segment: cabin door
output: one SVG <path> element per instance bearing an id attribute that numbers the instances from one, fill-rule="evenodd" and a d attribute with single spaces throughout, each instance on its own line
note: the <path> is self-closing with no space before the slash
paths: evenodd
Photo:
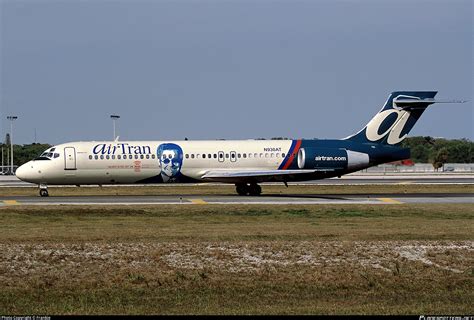
<path id="1" fill-rule="evenodd" d="M 66 147 L 64 148 L 65 166 L 65 170 L 76 170 L 76 155 L 75 148 L 73 147 Z"/>

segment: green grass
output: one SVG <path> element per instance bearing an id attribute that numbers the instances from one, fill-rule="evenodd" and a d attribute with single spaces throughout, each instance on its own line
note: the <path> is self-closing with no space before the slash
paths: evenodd
<path id="1" fill-rule="evenodd" d="M 58 206 L 50 207 L 6 206 L 0 208 L 0 313 L 5 314 L 473 314 L 474 246 L 473 240 L 474 210 L 472 204 L 402 204 L 398 205 L 305 205 L 283 206 L 257 205 L 217 205 L 103 206 Z"/>

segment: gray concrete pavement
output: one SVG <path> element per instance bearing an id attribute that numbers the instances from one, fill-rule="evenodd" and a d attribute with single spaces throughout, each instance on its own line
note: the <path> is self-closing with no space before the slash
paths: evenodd
<path id="1" fill-rule="evenodd" d="M 474 198 L 473 194 L 453 194 L 355 194 L 301 195 L 263 195 L 259 197 L 254 197 L 207 195 L 190 195 L 172 196 L 168 195 L 148 196 L 85 196 L 63 197 L 39 197 L 22 196 L 0 197 L 0 206 L 21 205 L 32 205 L 36 206 L 51 205 L 148 205 L 181 204 L 256 204 L 286 205 L 297 204 L 391 204 L 414 203 L 474 203 Z"/>

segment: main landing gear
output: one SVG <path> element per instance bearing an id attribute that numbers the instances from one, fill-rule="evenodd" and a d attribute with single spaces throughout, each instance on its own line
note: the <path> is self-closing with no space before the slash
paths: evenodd
<path id="1" fill-rule="evenodd" d="M 243 183 L 239 184 L 236 184 L 236 190 L 239 195 L 243 196 L 247 195 L 252 196 L 258 196 L 261 194 L 262 190 L 260 186 L 258 184 L 254 183 L 249 184 Z"/>
<path id="2" fill-rule="evenodd" d="M 47 187 L 48 186 L 44 184 L 40 184 L 39 187 L 39 195 L 42 197 L 48 197 L 49 195 Z"/>

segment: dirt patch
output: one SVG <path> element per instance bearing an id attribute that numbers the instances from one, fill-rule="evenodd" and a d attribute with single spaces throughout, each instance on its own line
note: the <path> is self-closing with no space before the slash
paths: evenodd
<path id="1" fill-rule="evenodd" d="M 214 272 L 243 273 L 255 273 L 267 269 L 282 269 L 303 266 L 318 268 L 342 268 L 360 269 L 369 268 L 387 272 L 397 272 L 396 265 L 402 262 L 420 264 L 428 268 L 440 269 L 455 273 L 467 272 L 474 264 L 474 241 L 391 241 L 369 242 L 358 241 L 352 242 L 336 241 L 260 242 L 253 242 L 147 243 L 113 243 L 109 244 L 99 243 L 61 244 L 50 243 L 36 244 L 0 244 L 0 280 L 9 282 L 15 278 L 41 274 L 45 272 L 76 273 L 77 269 L 88 273 L 93 273 L 98 270 L 117 269 L 121 268 L 167 270 L 174 269 L 197 270 L 208 270 Z"/>

